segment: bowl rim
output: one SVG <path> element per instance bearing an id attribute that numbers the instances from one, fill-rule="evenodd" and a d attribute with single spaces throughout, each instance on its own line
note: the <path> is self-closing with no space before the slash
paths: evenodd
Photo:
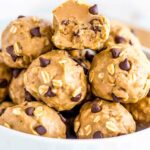
<path id="1" fill-rule="evenodd" d="M 39 136 L 26 133 L 15 130 L 8 128 L 5 127 L 0 125 L 0 133 L 2 130 L 5 134 L 10 135 L 10 134 L 15 137 L 16 136 L 23 138 L 28 138 L 28 140 L 33 140 L 45 142 L 50 142 L 50 141 L 55 143 L 59 142 L 58 141 L 63 143 L 68 144 L 68 140 L 70 143 L 74 143 L 79 144 L 84 142 L 85 143 L 96 143 L 100 141 L 107 142 L 109 142 L 113 140 L 114 141 L 118 140 L 119 137 L 119 140 L 125 140 L 127 138 L 133 139 L 131 138 L 143 135 L 147 135 L 150 134 L 150 127 L 147 128 L 140 131 L 135 132 L 128 134 L 120 136 L 107 138 L 97 139 L 70 139 L 56 138 L 52 138 Z M 150 49 L 145 47 L 142 47 L 142 49 L 146 55 L 146 56 L 149 55 L 150 57 Z"/>
<path id="2" fill-rule="evenodd" d="M 108 142 L 113 140 L 114 141 L 118 140 L 119 137 L 119 140 L 125 140 L 127 138 L 131 138 L 135 137 L 140 136 L 143 134 L 145 135 L 146 134 L 150 134 L 150 128 L 147 128 L 137 132 L 135 132 L 128 134 L 120 136 L 107 138 L 97 139 L 70 139 L 56 138 L 52 138 L 40 136 L 30 134 L 26 133 L 11 129 L 5 127 L 0 125 L 0 131 L 3 131 L 5 134 L 10 135 L 10 134 L 15 137 L 26 138 L 29 140 L 31 139 L 32 140 L 40 141 L 45 142 L 43 141 L 48 142 L 55 142 L 57 143 L 58 141 L 64 143 L 68 144 L 67 143 L 69 142 L 74 143 L 83 143 L 81 142 L 89 143 L 90 142 L 94 143 L 99 141 Z"/>

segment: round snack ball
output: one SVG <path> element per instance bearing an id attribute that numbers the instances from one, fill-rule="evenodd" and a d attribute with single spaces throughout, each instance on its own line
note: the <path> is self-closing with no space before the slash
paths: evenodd
<path id="1" fill-rule="evenodd" d="M 115 21 L 111 21 L 111 24 L 110 35 L 106 43 L 105 42 L 105 46 L 109 46 L 108 47 L 111 45 L 118 44 L 123 44 L 132 46 L 138 49 L 141 49 L 141 44 L 138 38 L 137 37 L 129 27 L 122 23 Z"/>
<path id="2" fill-rule="evenodd" d="M 145 97 L 149 90 L 150 84 L 150 63 L 149 61 L 141 50 L 136 49 L 133 47 L 125 45 L 114 45 L 101 52 L 94 57 L 91 68 L 89 78 L 90 81 L 92 86 L 92 91 L 96 96 L 109 100 L 113 100 L 114 102 L 131 103 L 135 103 L 139 101 L 141 99 Z"/>
<path id="3" fill-rule="evenodd" d="M 5 112 L 6 108 L 13 106 L 14 104 L 11 102 L 3 101 L 5 102 L 0 103 L 0 116 Z"/>
<path id="4" fill-rule="evenodd" d="M 20 18 L 20 16 L 18 19 L 13 21 L 7 26 L 2 35 L 2 49 L 3 55 L 5 58 L 5 63 L 9 66 L 13 68 L 27 68 L 30 63 L 31 63 L 33 59 L 37 58 L 40 55 L 50 50 L 52 46 L 51 41 L 51 28 L 49 23 L 41 19 L 34 17 L 24 17 Z"/>
<path id="5" fill-rule="evenodd" d="M 25 101 L 31 102 L 29 101 L 34 101 L 35 99 L 25 88 L 23 80 L 24 75 L 25 71 L 25 70 L 18 69 L 14 69 L 13 72 L 13 77 L 10 84 L 9 89 L 9 94 L 12 100 L 15 104 L 20 104 Z"/>
<path id="6" fill-rule="evenodd" d="M 127 107 L 128 109 L 131 113 L 133 117 L 137 123 L 138 124 L 139 124 L 145 127 L 150 127 L 150 91 L 147 96 L 138 102 L 134 104 L 128 104 Z"/>
<path id="7" fill-rule="evenodd" d="M 34 60 L 27 70 L 24 75 L 24 82 L 26 90 L 30 92 L 36 99 L 39 99 L 43 101 L 49 106 L 54 108 L 59 111 L 72 109 L 75 105 L 79 104 L 85 97 L 87 89 L 87 84 L 86 77 L 84 73 L 83 68 L 74 61 L 69 57 L 68 53 L 62 50 L 54 50 L 52 51 L 47 53 Z"/>
<path id="8" fill-rule="evenodd" d="M 55 138 L 65 138 L 66 136 L 66 127 L 59 115 L 56 111 L 51 108 L 50 108 L 42 103 L 38 102 L 25 102 L 27 103 L 22 103 L 22 104 L 7 108 L 0 118 L 0 124 L 9 128 L 11 128 L 15 130 L 31 134 L 48 137 Z"/>
<path id="9" fill-rule="evenodd" d="M 0 102 L 4 100 L 8 93 L 8 86 L 11 79 L 12 75 L 11 69 L 7 66 L 5 65 L 4 60 L 2 56 L 2 54 L 0 51 Z"/>
<path id="10" fill-rule="evenodd" d="M 78 2 L 80 1 L 69 0 L 64 3 L 58 7 L 53 11 L 53 19 L 54 35 L 52 36 L 52 40 L 55 46 L 59 48 L 60 49 L 64 49 L 68 50 L 73 49 L 77 49 L 81 50 L 87 48 L 94 49 L 92 50 L 97 50 L 101 48 L 109 37 L 110 28 L 110 24 L 106 17 L 102 15 L 98 14 L 98 10 L 97 5 L 91 6 Z M 93 13 L 93 9 L 97 11 L 96 13 Z"/>
<path id="11" fill-rule="evenodd" d="M 78 137 L 78 138 L 82 139 L 95 138 L 100 138 L 113 137 L 117 136 L 131 133 L 135 131 L 136 127 L 135 122 L 132 117 L 132 116 L 121 104 L 117 103 L 108 102 L 100 99 L 97 99 L 92 102 L 85 103 L 82 107 L 79 114 L 76 118 L 74 124 L 74 129 Z"/>

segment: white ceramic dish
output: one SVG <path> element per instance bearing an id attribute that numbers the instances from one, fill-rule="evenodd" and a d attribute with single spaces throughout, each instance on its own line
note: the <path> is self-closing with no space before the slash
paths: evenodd
<path id="1" fill-rule="evenodd" d="M 60 139 L 54 139 L 36 136 L 23 133 L 0 126 L 0 150 L 150 150 L 150 128 L 131 134 L 118 137 L 101 139 L 97 139 L 91 140 L 93 139 L 85 140 L 80 140 Z M 145 48 L 143 48 L 145 53 L 150 60 L 150 50 Z"/>
<path id="2" fill-rule="evenodd" d="M 0 150 L 150 150 L 150 128 L 145 130 L 128 135 L 117 137 L 104 139 L 86 140 L 76 140 L 56 139 L 46 138 L 27 134 L 19 132 L 0 126 Z M 20 15 L 24 14 L 25 15 L 35 15 L 43 17 L 49 18 L 49 12 L 61 2 L 65 0 L 54 1 L 51 3 L 47 0 L 41 5 L 41 1 L 39 0 L 32 0 L 27 2 L 26 0 L 20 0 L 22 1 L 15 0 L 9 1 L 11 0 L 1 0 L 1 4 L 0 9 L 1 14 L 6 14 L 0 16 L 1 23 L 0 24 L 0 33 L 9 21 L 15 18 L 18 14 Z M 150 59 L 150 50 L 144 49 L 145 52 L 149 59 Z M 90 2 L 94 3 L 98 3 L 100 1 L 96 0 L 87 0 Z M 8 5 L 13 7 L 8 9 Z M 112 2 L 110 2 L 111 6 Z M 118 3 L 116 3 L 117 5 L 118 7 Z"/>

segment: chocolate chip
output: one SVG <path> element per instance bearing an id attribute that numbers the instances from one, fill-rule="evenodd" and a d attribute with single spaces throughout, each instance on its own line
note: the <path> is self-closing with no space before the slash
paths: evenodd
<path id="1" fill-rule="evenodd" d="M 78 30 L 74 32 L 73 33 L 74 36 L 79 36 L 80 31 Z"/>
<path id="2" fill-rule="evenodd" d="M 25 89 L 24 88 L 25 96 L 25 100 L 29 102 L 34 101 L 36 99 Z"/>
<path id="3" fill-rule="evenodd" d="M 132 41 L 130 39 L 129 44 L 132 45 L 133 45 Z"/>
<path id="4" fill-rule="evenodd" d="M 147 97 L 150 97 L 150 89 L 147 95 Z"/>
<path id="5" fill-rule="evenodd" d="M 14 54 L 14 46 L 12 44 L 10 47 L 9 45 L 6 49 L 7 53 L 9 53 L 13 60 L 15 62 L 18 57 L 18 56 Z"/>
<path id="6" fill-rule="evenodd" d="M 20 16 L 19 15 L 17 19 L 24 18 L 26 16 L 21 15 Z"/>
<path id="7" fill-rule="evenodd" d="M 89 8 L 89 12 L 94 15 L 97 15 L 98 13 L 98 7 L 96 3 L 94 6 L 93 4 L 93 6 Z"/>
<path id="8" fill-rule="evenodd" d="M 8 85 L 8 81 L 5 79 L 0 79 L 0 88 L 6 88 Z"/>
<path id="9" fill-rule="evenodd" d="M 0 47 L 0 52 L 2 52 L 2 49 Z"/>
<path id="10" fill-rule="evenodd" d="M 120 54 L 120 50 L 117 48 L 113 48 L 110 50 L 112 54 L 113 59 L 114 58 L 118 58 Z"/>
<path id="11" fill-rule="evenodd" d="M 55 97 L 56 95 L 57 94 L 53 93 L 51 88 L 50 86 L 48 90 L 46 94 L 45 92 L 45 97 Z"/>
<path id="12" fill-rule="evenodd" d="M 41 125 L 38 126 L 34 128 L 36 132 L 40 135 L 44 135 L 47 131 L 45 127 Z"/>
<path id="13" fill-rule="evenodd" d="M 92 26 L 91 28 L 95 33 L 100 32 L 101 32 L 101 27 L 97 26 Z"/>
<path id="14" fill-rule="evenodd" d="M 68 25 L 69 24 L 69 20 L 62 20 L 61 24 L 64 25 Z"/>
<path id="15" fill-rule="evenodd" d="M 4 113 L 6 109 L 4 108 L 0 110 L 0 116 Z"/>
<path id="16" fill-rule="evenodd" d="M 102 109 L 97 103 L 93 103 L 91 107 L 91 112 L 94 113 L 100 112 Z"/>
<path id="17" fill-rule="evenodd" d="M 93 135 L 93 139 L 102 138 L 103 138 L 103 136 L 101 132 L 100 131 L 96 131 Z"/>
<path id="18" fill-rule="evenodd" d="M 125 38 L 120 36 L 116 36 L 115 39 L 116 44 L 123 43 L 127 42 L 126 41 L 126 39 Z"/>
<path id="19" fill-rule="evenodd" d="M 122 62 L 121 61 L 119 65 L 120 69 L 127 71 L 129 71 L 131 69 L 131 65 L 127 58 L 123 61 Z"/>
<path id="20" fill-rule="evenodd" d="M 80 100 L 81 96 L 81 94 L 79 94 L 76 96 L 71 98 L 71 101 L 76 102 L 78 102 Z"/>
<path id="21" fill-rule="evenodd" d="M 94 57 L 94 55 L 87 51 L 86 50 L 85 56 L 86 60 L 87 60 L 91 62 L 92 62 L 92 61 Z"/>
<path id="22" fill-rule="evenodd" d="M 29 107 L 25 109 L 25 113 L 29 116 L 33 116 L 34 114 L 33 115 L 35 108 L 33 107 Z"/>
<path id="23" fill-rule="evenodd" d="M 41 37 L 40 28 L 41 27 L 34 27 L 36 28 L 32 28 L 30 31 L 31 36 L 34 37 Z"/>
<path id="24" fill-rule="evenodd" d="M 50 60 L 42 57 L 39 58 L 40 62 L 40 65 L 41 67 L 45 67 L 50 64 Z"/>
<path id="25" fill-rule="evenodd" d="M 120 103 L 121 98 L 116 96 L 113 92 L 111 95 L 113 99 L 114 102 L 119 103 Z"/>
<path id="26" fill-rule="evenodd" d="M 17 78 L 20 73 L 22 70 L 20 69 L 14 69 L 12 73 L 14 78 Z"/>

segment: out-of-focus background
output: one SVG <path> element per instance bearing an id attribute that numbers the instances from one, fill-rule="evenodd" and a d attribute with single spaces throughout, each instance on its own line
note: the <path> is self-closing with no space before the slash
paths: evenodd
<path id="1" fill-rule="evenodd" d="M 136 25 L 150 30 L 150 0 L 83 0 L 93 4 L 97 3 L 99 5 L 99 9 L 102 13 L 110 18 L 117 19 L 126 22 L 130 24 Z M 14 19 L 19 15 L 34 15 L 39 16 L 50 19 L 52 9 L 59 5 L 62 2 L 66 0 L 0 0 L 0 33 L 10 20 Z"/>

